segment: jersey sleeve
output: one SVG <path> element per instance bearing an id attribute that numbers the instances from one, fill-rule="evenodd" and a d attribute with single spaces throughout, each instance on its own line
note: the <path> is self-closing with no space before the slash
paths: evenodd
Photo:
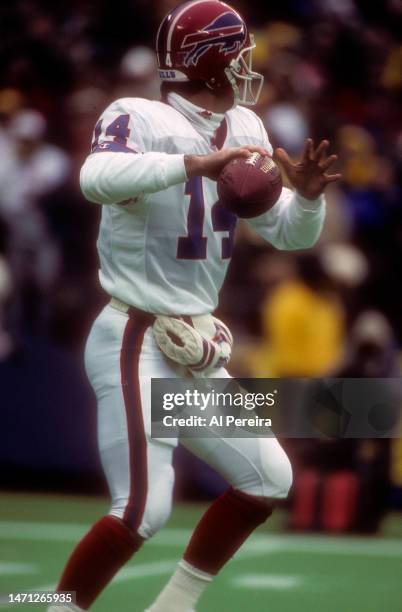
<path id="1" fill-rule="evenodd" d="M 151 151 L 149 120 L 142 112 L 137 112 L 134 102 L 124 98 L 115 102 L 108 107 L 95 126 L 90 153 L 82 167 L 80 175 L 80 184 L 83 193 L 88 200 L 101 204 L 111 204 L 163 190 L 172 185 L 187 181 L 184 163 L 184 155 Z"/>
<path id="2" fill-rule="evenodd" d="M 262 237 L 278 249 L 285 250 L 293 250 L 310 248 L 316 243 L 321 233 L 325 218 L 325 210 L 326 206 L 324 194 L 314 201 L 305 199 L 296 192 L 283 186 L 279 199 L 270 210 L 258 217 L 248 220 L 249 225 Z M 268 135 L 260 118 L 258 118 L 262 144 L 272 155 L 273 151 Z"/>
<path id="3" fill-rule="evenodd" d="M 285 250 L 292 250 L 310 248 L 316 243 L 321 233 L 325 217 L 325 199 L 323 194 L 316 201 L 308 200 L 284 186 L 279 199 L 271 209 L 258 217 L 248 220 L 249 225 L 262 237 L 278 249 Z"/>

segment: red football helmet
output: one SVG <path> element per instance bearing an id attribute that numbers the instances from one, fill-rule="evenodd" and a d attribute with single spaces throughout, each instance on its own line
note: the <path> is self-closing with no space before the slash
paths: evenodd
<path id="1" fill-rule="evenodd" d="M 235 10 L 220 0 L 192 0 L 176 7 L 164 18 L 157 33 L 156 44 L 160 80 L 172 82 L 203 81 L 211 90 L 225 89 L 229 86 L 233 88 L 235 104 L 255 105 L 262 90 L 264 77 L 252 70 L 252 50 L 255 46 L 253 36 L 248 33 L 246 24 Z"/>

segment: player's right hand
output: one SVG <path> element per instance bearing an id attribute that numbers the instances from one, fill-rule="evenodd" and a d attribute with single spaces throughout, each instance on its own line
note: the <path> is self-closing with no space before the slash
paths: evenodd
<path id="1" fill-rule="evenodd" d="M 203 176 L 216 181 L 225 165 L 233 159 L 237 157 L 248 157 L 252 153 L 257 152 L 264 156 L 271 154 L 265 148 L 255 145 L 248 145 L 246 146 L 223 149 L 214 153 L 199 156 L 197 155 L 185 155 L 184 160 L 187 177 L 189 179 L 195 176 Z"/>

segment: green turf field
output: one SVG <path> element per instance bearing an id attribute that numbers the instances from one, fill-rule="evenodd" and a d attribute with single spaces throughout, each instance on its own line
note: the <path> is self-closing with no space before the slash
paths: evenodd
<path id="1" fill-rule="evenodd" d="M 382 537 L 357 538 L 295 535 L 282 532 L 283 515 L 279 514 L 255 534 L 204 595 L 197 609 L 202 612 L 402 612 L 402 518 L 397 516 L 387 521 Z M 30 589 L 52 590 L 71 548 L 90 524 L 103 514 L 107 506 L 106 500 L 82 498 L 4 494 L 0 496 L 0 594 Z M 140 612 L 149 604 L 165 582 L 180 556 L 187 541 L 192 527 L 203 510 L 202 505 L 177 506 L 166 528 L 144 547 L 138 554 L 117 576 L 92 609 L 96 612 Z M 43 610 L 42 606 L 12 605 L 0 609 Z"/>

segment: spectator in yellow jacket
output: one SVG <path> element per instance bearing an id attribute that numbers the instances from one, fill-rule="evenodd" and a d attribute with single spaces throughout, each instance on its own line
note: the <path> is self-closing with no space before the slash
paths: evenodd
<path id="1" fill-rule="evenodd" d="M 281 282 L 267 297 L 262 307 L 263 341 L 253 364 L 253 375 L 260 377 L 272 376 L 320 377 L 335 371 L 343 355 L 344 341 L 344 312 L 333 288 L 317 257 L 309 254 L 300 256 L 297 262 L 298 272 L 295 277 Z"/>

